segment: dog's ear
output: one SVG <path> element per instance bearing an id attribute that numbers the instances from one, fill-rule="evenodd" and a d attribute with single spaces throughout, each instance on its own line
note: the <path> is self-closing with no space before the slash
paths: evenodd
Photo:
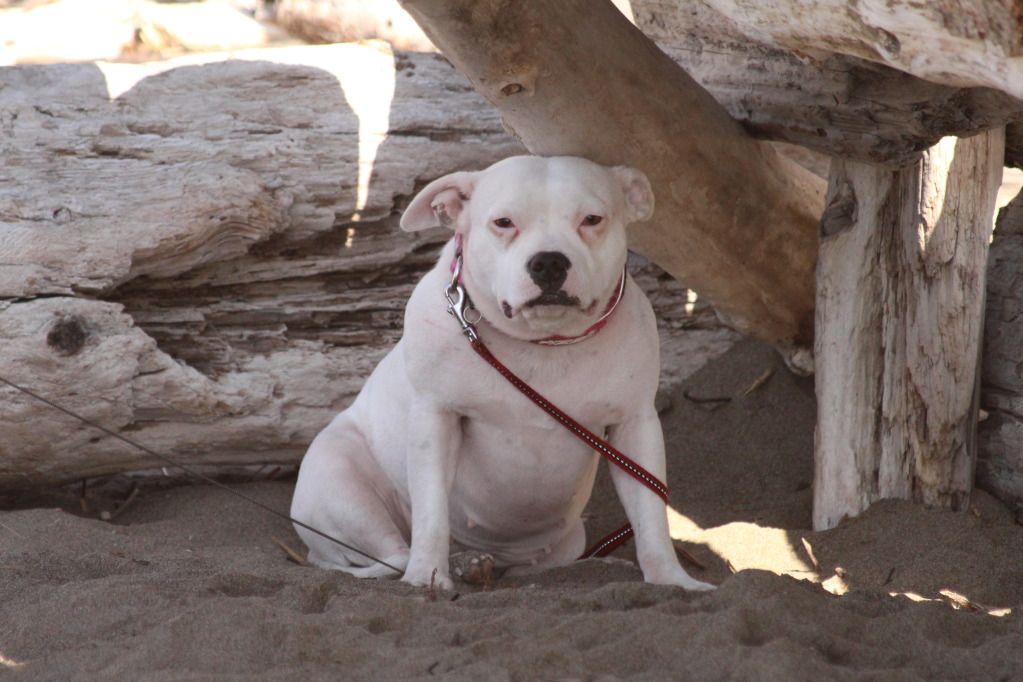
<path id="1" fill-rule="evenodd" d="M 403 231 L 413 232 L 440 225 L 457 230 L 458 220 L 472 193 L 477 173 L 471 172 L 456 172 L 440 178 L 427 185 L 412 201 L 401 217 L 400 226 Z"/>
<path id="2" fill-rule="evenodd" d="M 626 202 L 626 223 L 640 222 L 648 220 L 653 214 L 654 210 L 654 198 L 650 182 L 643 172 L 634 168 L 623 166 L 615 166 L 612 170 L 622 189 Z"/>

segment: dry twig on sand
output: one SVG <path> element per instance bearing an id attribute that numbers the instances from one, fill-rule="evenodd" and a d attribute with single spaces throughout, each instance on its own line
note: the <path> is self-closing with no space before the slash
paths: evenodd
<path id="1" fill-rule="evenodd" d="M 308 565 L 307 559 L 299 552 L 280 539 L 272 535 L 272 541 L 286 553 L 288 559 L 296 564 L 304 566 Z"/>
<path id="2" fill-rule="evenodd" d="M 764 371 L 757 379 L 740 394 L 742 397 L 746 397 L 769 381 L 776 370 L 772 367 Z"/>

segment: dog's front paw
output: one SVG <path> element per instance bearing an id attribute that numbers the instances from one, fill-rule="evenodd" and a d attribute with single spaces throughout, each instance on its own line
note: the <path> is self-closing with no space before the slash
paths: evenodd
<path id="1" fill-rule="evenodd" d="M 446 569 L 442 571 L 439 567 L 415 567 L 410 565 L 403 576 L 402 581 L 412 585 L 447 591 L 453 590 L 454 584 Z"/>
<path id="2" fill-rule="evenodd" d="M 718 589 L 715 585 L 697 580 L 687 576 L 687 580 L 679 583 L 674 583 L 689 591 L 712 591 Z"/>
<path id="3" fill-rule="evenodd" d="M 648 572 L 644 571 L 644 579 L 647 583 L 666 585 L 672 585 L 684 588 L 689 591 L 709 591 L 717 589 L 715 585 L 697 580 L 688 575 L 680 566 L 677 570 L 673 570 L 653 572 Z"/>

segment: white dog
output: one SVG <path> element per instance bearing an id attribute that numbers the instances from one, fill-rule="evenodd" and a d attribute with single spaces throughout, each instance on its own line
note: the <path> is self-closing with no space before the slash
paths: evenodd
<path id="1" fill-rule="evenodd" d="M 444 292 L 451 279 L 456 239 L 446 245 L 436 266 L 418 284 L 407 305 L 403 338 L 375 369 L 355 401 L 315 438 L 301 465 L 291 515 L 403 570 L 406 583 L 452 588 L 448 562 L 451 545 L 492 554 L 497 566 L 524 571 L 570 563 L 584 551 L 585 535 L 581 514 L 591 494 L 599 456 L 518 391 L 472 350 L 457 321 L 448 314 Z M 643 173 L 627 167 L 607 168 L 579 158 L 512 157 L 479 172 L 457 172 L 432 182 L 418 194 L 400 220 L 403 230 L 415 231 L 442 224 L 452 228 L 464 245 L 462 280 L 480 319 L 479 335 L 496 357 L 549 400 L 659 478 L 665 479 L 664 440 L 654 402 L 659 373 L 658 338 L 654 315 L 645 294 L 624 275 L 627 224 L 651 217 L 654 197 Z M 614 484 L 634 529 L 638 559 L 646 581 L 699 590 L 713 587 L 690 577 L 679 564 L 669 536 L 665 504 L 658 496 L 614 466 L 610 469 Z M 394 571 L 296 526 L 313 564 L 363 577 L 392 576 Z M 599 331 L 573 345 L 539 345 L 535 340 L 583 335 L 605 314 L 620 292 L 621 299 Z"/>

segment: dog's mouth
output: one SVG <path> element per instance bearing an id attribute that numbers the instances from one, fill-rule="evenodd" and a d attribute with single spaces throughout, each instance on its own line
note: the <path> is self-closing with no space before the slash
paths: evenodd
<path id="1" fill-rule="evenodd" d="M 502 301 L 501 306 L 503 312 L 508 319 L 513 318 L 519 311 L 527 309 L 543 309 L 557 315 L 556 308 L 575 308 L 586 314 L 592 313 L 598 301 L 593 302 L 588 306 L 584 307 L 578 297 L 567 294 L 563 289 L 556 292 L 545 292 L 523 304 L 518 309 L 514 308 L 506 301 Z"/>
<path id="2" fill-rule="evenodd" d="M 532 308 L 538 306 L 564 306 L 577 307 L 581 305 L 578 297 L 568 295 L 563 289 L 556 292 L 544 292 L 539 296 L 525 303 L 525 308 Z"/>

